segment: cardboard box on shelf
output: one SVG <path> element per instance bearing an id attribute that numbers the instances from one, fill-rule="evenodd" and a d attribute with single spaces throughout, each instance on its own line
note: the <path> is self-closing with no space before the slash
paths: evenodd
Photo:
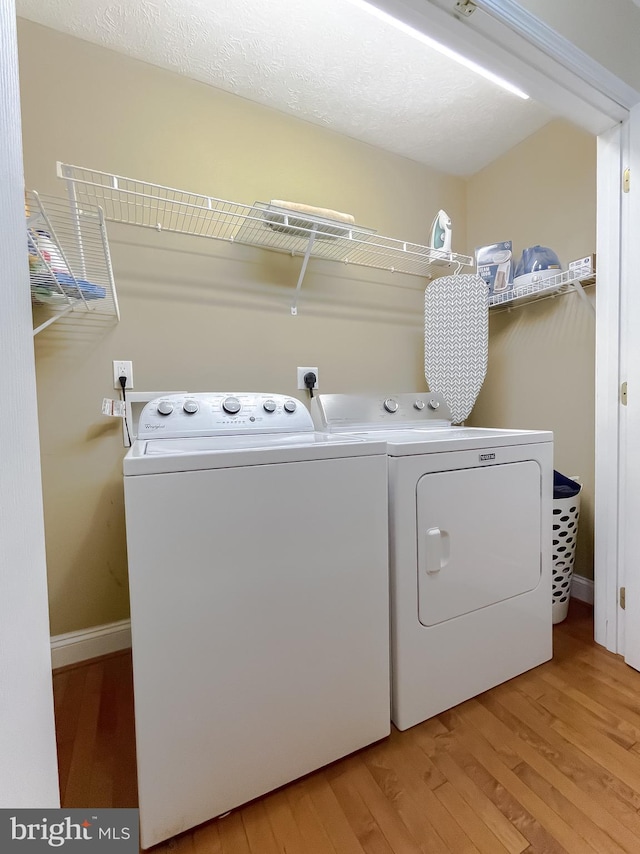
<path id="1" fill-rule="evenodd" d="M 580 276 L 582 285 L 595 284 L 596 258 L 595 252 L 591 255 L 569 262 L 568 268 L 569 272 L 574 273 Z"/>

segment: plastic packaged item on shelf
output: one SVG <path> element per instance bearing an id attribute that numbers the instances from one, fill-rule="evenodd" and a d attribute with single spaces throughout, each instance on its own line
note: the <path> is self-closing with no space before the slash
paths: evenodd
<path id="1" fill-rule="evenodd" d="M 475 253 L 477 273 L 487 284 L 489 296 L 502 293 L 513 288 L 513 260 L 512 241 L 504 241 L 476 248 Z"/>
<path id="2" fill-rule="evenodd" d="M 38 250 L 41 255 L 54 273 L 59 272 L 69 274 L 69 269 L 64 260 L 62 254 L 48 232 L 41 230 L 36 230 L 36 241 Z"/>

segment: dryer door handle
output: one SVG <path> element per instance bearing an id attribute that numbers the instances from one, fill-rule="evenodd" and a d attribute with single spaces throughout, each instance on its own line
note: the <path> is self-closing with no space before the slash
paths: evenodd
<path id="1" fill-rule="evenodd" d="M 427 574 L 433 574 L 438 572 L 448 564 L 450 557 L 450 538 L 448 532 L 443 530 L 438 527 L 434 527 L 427 530 L 425 536 L 425 567 Z"/>

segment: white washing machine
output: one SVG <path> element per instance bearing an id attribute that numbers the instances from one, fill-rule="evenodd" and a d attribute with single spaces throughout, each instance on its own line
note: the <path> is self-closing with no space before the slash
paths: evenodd
<path id="1" fill-rule="evenodd" d="M 399 394 L 389 398 L 348 395 L 318 395 L 311 404 L 316 425 L 325 430 L 387 442 L 389 474 L 392 696 L 392 720 L 401 731 L 548 660 L 552 655 L 551 535 L 552 527 L 553 441 L 551 432 L 452 427 L 445 399 L 437 393 Z"/>
<path id="2" fill-rule="evenodd" d="M 387 466 L 384 442 L 315 433 L 308 410 L 296 401 L 276 394 L 179 394 L 149 402 L 139 418 L 138 439 L 123 461 L 132 628 L 137 759 L 142 847 L 148 847 L 229 810 L 389 734 L 390 725 L 387 527 Z"/>

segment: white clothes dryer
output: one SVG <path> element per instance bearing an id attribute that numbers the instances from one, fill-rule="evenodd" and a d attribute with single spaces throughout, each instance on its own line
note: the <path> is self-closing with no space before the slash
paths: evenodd
<path id="1" fill-rule="evenodd" d="M 389 554 L 391 599 L 392 721 L 402 731 L 548 660 L 552 655 L 551 533 L 552 529 L 553 437 L 551 432 L 452 427 L 445 399 L 437 393 L 398 394 L 387 398 L 364 395 L 317 395 L 312 404 L 315 423 L 321 429 L 387 443 L 389 474 Z"/>
<path id="2" fill-rule="evenodd" d="M 384 443 L 315 432 L 308 410 L 296 400 L 272 393 L 170 395 L 147 404 L 139 420 L 138 439 L 123 461 L 131 607 L 137 759 L 142 847 L 146 848 L 246 802 L 389 734 L 390 726 L 387 528 L 387 467 Z"/>

